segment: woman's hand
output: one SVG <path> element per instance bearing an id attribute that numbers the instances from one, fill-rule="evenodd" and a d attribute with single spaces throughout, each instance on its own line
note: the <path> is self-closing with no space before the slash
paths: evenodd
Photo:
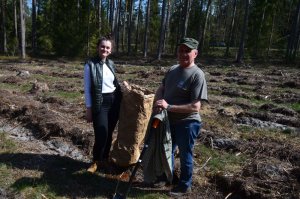
<path id="1" fill-rule="evenodd" d="M 92 109 L 91 108 L 87 108 L 86 111 L 86 119 L 88 123 L 92 122 L 92 118 L 93 120 L 92 115 Z"/>

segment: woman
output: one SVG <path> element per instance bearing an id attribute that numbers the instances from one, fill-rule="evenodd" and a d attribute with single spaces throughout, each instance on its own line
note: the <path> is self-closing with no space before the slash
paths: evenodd
<path id="1" fill-rule="evenodd" d="M 89 172 L 93 173 L 103 164 L 108 161 L 111 145 L 113 132 L 119 117 L 121 95 L 120 86 L 115 75 L 114 67 L 114 63 L 107 58 L 111 53 L 112 49 L 112 41 L 107 38 L 101 38 L 97 44 L 98 56 L 92 59 L 88 60 L 84 67 L 84 86 L 86 109 L 86 116 L 87 122 L 93 122 L 95 141 L 93 149 L 93 163 L 88 169 Z"/>

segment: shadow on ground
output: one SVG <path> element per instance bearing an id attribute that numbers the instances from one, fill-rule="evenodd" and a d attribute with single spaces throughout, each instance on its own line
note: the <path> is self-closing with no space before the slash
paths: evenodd
<path id="1" fill-rule="evenodd" d="M 29 177 L 27 176 L 17 179 L 10 187 L 19 191 L 28 187 L 33 187 L 46 185 L 51 192 L 58 196 L 70 198 L 84 197 L 91 198 L 93 197 L 112 198 L 118 180 L 106 178 L 104 174 L 90 174 L 85 171 L 88 166 L 87 163 L 72 159 L 68 157 L 63 157 L 55 155 L 21 153 L 20 153 L 4 153 L 0 155 L 0 164 L 5 164 L 14 169 L 20 169 L 25 171 L 32 170 L 42 172 L 41 177 Z M 133 188 L 131 194 L 132 197 L 143 194 L 147 194 L 146 191 Z M 120 193 L 124 193 L 127 186 L 126 182 L 121 182 L 119 186 L 120 188 Z"/>

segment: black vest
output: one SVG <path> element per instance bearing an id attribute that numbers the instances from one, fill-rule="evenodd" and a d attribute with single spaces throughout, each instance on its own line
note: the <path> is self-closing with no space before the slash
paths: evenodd
<path id="1" fill-rule="evenodd" d="M 103 100 L 102 93 L 103 73 L 103 64 L 105 63 L 98 58 L 94 58 L 87 61 L 87 63 L 90 67 L 91 85 L 92 105 L 92 109 L 93 113 L 95 113 L 99 111 Z M 106 62 L 105 62 L 108 67 L 112 72 L 113 73 L 115 78 L 113 82 L 116 88 L 115 93 L 119 98 L 121 94 L 120 90 L 120 86 L 117 79 L 115 75 L 115 69 L 113 61 L 106 59 Z"/>

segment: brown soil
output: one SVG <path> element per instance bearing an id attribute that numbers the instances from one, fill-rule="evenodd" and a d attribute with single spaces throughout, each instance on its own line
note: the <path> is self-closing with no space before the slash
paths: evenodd
<path id="1" fill-rule="evenodd" d="M 202 113 L 203 121 L 203 130 L 197 142 L 219 152 L 246 155 L 247 159 L 242 168 L 230 173 L 225 171 L 215 172 L 206 172 L 204 162 L 200 165 L 196 163 L 195 170 L 200 172 L 204 180 L 194 182 L 193 191 L 187 198 L 300 198 L 300 149 L 299 145 L 300 127 L 300 116 L 299 109 L 293 109 L 289 104 L 300 104 L 300 73 L 298 69 L 281 66 L 261 66 L 249 67 L 210 65 L 206 63 L 199 63 L 206 74 L 208 85 L 210 102 L 203 105 Z M 41 60 L 26 62 L 9 61 L 1 60 L 0 65 L 1 70 L 0 77 L 1 86 L 0 91 L 0 116 L 4 123 L 17 124 L 18 128 L 23 127 L 31 131 L 35 138 L 44 142 L 51 140 L 64 140 L 75 146 L 89 158 L 93 142 L 93 132 L 90 124 L 85 123 L 85 111 L 83 98 L 71 101 L 51 94 L 57 92 L 80 92 L 83 96 L 82 79 L 82 63 L 75 63 Z M 167 67 L 158 66 L 150 67 L 127 66 L 120 61 L 117 65 L 117 75 L 123 80 L 146 87 L 154 92 L 162 78 Z M 109 165 L 100 171 L 108 178 L 117 180 L 119 174 L 126 170 Z M 157 191 L 164 193 L 169 190 L 171 186 L 160 189 L 146 188 L 141 185 L 142 177 L 140 170 L 133 186 L 135 190 Z M 23 90 L 19 88 L 27 84 L 30 88 Z M 201 156 L 201 150 L 199 154 L 195 153 L 195 159 Z M 242 127 L 251 129 L 243 133 Z M 123 180 L 127 181 L 129 174 L 126 175 Z M 270 135 L 263 136 L 263 132 Z M 200 175 L 196 172 L 194 176 Z M 55 78 L 54 80 L 47 77 Z"/>

